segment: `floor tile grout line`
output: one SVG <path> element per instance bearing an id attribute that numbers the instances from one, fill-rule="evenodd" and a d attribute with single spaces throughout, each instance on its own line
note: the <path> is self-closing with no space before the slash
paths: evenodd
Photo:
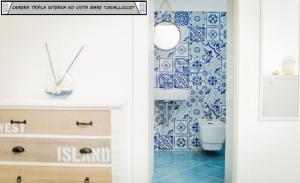
<path id="1" fill-rule="evenodd" d="M 209 162 L 197 161 L 200 163 L 192 167 L 187 168 L 189 169 L 194 168 L 201 165 L 207 164 L 213 166 L 215 168 L 223 168 L 223 167 L 212 164 Z M 169 163 L 175 162 L 173 161 L 169 162 L 166 164 L 165 164 L 161 163 L 163 164 L 158 164 L 158 166 L 161 165 L 170 166 L 174 168 L 180 168 L 178 167 L 177 167 Z"/>
<path id="2" fill-rule="evenodd" d="M 160 174 L 161 178 L 159 179 L 168 179 L 172 176 L 179 174 L 194 168 L 198 166 L 196 166 L 191 168 L 185 169 L 182 170 L 182 171 L 172 174 L 165 176 Z M 224 179 L 208 175 L 203 173 L 192 171 L 193 173 L 204 176 L 209 177 L 207 178 L 212 178 L 218 180 L 223 181 Z M 174 167 L 172 168 L 176 168 L 178 167 Z"/>
<path id="3" fill-rule="evenodd" d="M 202 175 L 206 176 L 210 178 L 211 178 L 222 181 L 223 180 L 225 179 L 223 178 L 224 179 L 216 177 L 205 174 L 201 173 L 197 173 L 195 174 Z M 195 173 L 195 172 L 194 171 L 194 173 Z"/>
<path id="4" fill-rule="evenodd" d="M 203 162 L 205 161 L 189 160 L 191 161 L 195 161 L 201 163 L 196 165 L 193 167 L 199 166 L 205 164 L 207 164 L 213 166 L 215 168 L 224 168 L 224 166 L 221 166 L 210 163 L 212 162 L 207 161 Z M 171 161 L 167 163 L 163 163 L 155 165 L 156 166 L 164 165 L 173 167 L 174 168 L 179 168 L 175 166 L 170 164 L 171 163 L 176 161 Z"/>
<path id="5" fill-rule="evenodd" d="M 210 176 L 205 174 L 197 174 L 205 177 L 208 179 L 214 179 L 218 181 L 224 181 L 224 179 L 219 178 Z M 171 176 L 174 176 L 180 174 L 178 173 L 174 174 L 171 175 L 166 177 L 162 177 L 157 180 L 161 180 L 162 181 L 167 179 L 172 180 Z M 192 172 L 196 174 L 198 173 Z"/>
<path id="6" fill-rule="evenodd" d="M 183 172 L 196 167 L 202 165 L 206 163 L 202 162 L 201 164 L 198 164 L 192 167 L 186 168 L 188 169 L 183 169 L 182 172 Z M 179 168 L 177 167 L 172 165 L 168 165 L 174 168 Z"/>
<path id="7" fill-rule="evenodd" d="M 200 164 L 196 166 L 185 169 L 182 170 L 176 173 L 170 175 L 164 176 L 160 174 L 160 176 L 163 176 L 161 178 L 167 179 L 172 176 L 185 172 L 198 166 L 205 164 L 206 163 L 201 163 L 203 164 Z M 199 174 L 202 175 L 203 175 L 209 178 L 213 178 L 212 177 L 204 174 Z M 175 167 L 171 165 L 168 165 L 174 168 L 178 168 L 179 167 Z M 198 173 L 192 172 L 196 174 Z"/>
<path id="8" fill-rule="evenodd" d="M 183 170 L 182 170 L 173 174 L 167 175 L 168 176 L 164 176 L 160 179 L 168 179 L 172 176 L 182 173 L 190 169 L 185 169 Z M 178 167 L 174 167 L 172 168 L 176 168 Z"/>

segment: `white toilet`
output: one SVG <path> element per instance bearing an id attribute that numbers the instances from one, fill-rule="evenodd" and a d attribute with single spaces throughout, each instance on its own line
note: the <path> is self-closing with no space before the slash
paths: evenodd
<path id="1" fill-rule="evenodd" d="M 204 121 L 200 123 L 200 127 L 201 131 L 200 130 L 201 137 L 202 147 L 204 150 L 213 151 L 221 150 L 225 141 L 225 123 L 218 121 Z"/>

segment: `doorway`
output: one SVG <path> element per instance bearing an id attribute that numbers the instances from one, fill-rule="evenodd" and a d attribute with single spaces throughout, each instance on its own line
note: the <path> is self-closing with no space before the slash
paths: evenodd
<path id="1" fill-rule="evenodd" d="M 227 1 L 190 1 L 183 3 L 175 0 L 171 0 L 166 3 L 166 1 L 158 2 L 154 4 L 155 8 L 154 19 L 156 25 L 162 22 L 169 22 L 177 26 L 180 33 L 180 39 L 176 45 L 170 49 L 162 49 L 155 47 L 154 60 L 154 93 L 155 103 L 154 140 L 155 160 L 154 177 L 153 182 L 200 182 L 224 182 L 225 173 L 225 156 L 232 159 L 232 155 L 227 155 L 227 152 L 232 153 L 232 150 L 226 150 L 228 146 L 232 148 L 230 142 L 218 150 L 203 148 L 204 140 L 203 134 L 200 130 L 204 131 L 206 122 L 214 125 L 219 122 L 228 125 L 228 117 L 226 113 L 228 97 L 231 100 L 227 93 L 229 83 L 227 79 L 231 77 L 228 73 L 228 57 L 228 43 L 231 41 L 228 35 L 229 29 L 228 25 L 229 19 Z M 162 100 L 165 98 L 156 98 L 160 90 L 170 90 L 169 95 L 174 96 L 175 99 Z M 188 98 L 177 100 L 177 90 L 188 90 L 190 93 Z M 220 128 L 218 133 L 222 135 L 222 129 Z M 213 130 L 207 134 L 214 135 Z M 232 163 L 226 163 L 229 168 Z M 225 182 L 231 182 L 230 178 Z M 226 134 L 226 138 L 231 135 Z"/>

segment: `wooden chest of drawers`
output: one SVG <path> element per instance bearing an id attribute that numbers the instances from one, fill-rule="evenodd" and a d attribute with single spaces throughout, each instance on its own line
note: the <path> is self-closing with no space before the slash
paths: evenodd
<path id="1" fill-rule="evenodd" d="M 111 183 L 111 171 L 107 168 L 79 168 L 57 167 L 43 167 L 21 166 L 1 166 L 0 169 L 1 174 L 0 178 L 0 182 L 7 183 L 48 183 L 107 183 Z"/>
<path id="2" fill-rule="evenodd" d="M 91 110 L 31 109 L 0 109 L 0 170 L 1 174 L 0 178 L 0 182 L 11 183 L 112 183 L 112 178 L 111 127 L 111 112 L 108 110 Z"/>
<path id="3" fill-rule="evenodd" d="M 0 122 L 5 123 L 11 123 L 15 124 L 24 125 L 24 132 L 21 133 L 30 134 L 53 134 L 76 135 L 84 135 L 107 136 L 111 136 L 110 111 L 90 110 L 35 110 L 31 109 L 25 110 L 9 109 L 5 109 L 0 111 Z"/>

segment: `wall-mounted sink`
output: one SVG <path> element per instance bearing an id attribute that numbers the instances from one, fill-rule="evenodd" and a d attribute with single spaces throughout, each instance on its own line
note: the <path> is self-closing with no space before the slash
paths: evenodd
<path id="1" fill-rule="evenodd" d="M 164 100 L 168 101 L 175 100 L 185 100 L 189 99 L 190 95 L 190 90 L 186 89 L 167 89 L 155 88 L 154 91 L 154 100 Z"/>
<path id="2" fill-rule="evenodd" d="M 169 123 L 169 104 L 171 104 L 173 100 L 174 101 L 180 101 L 189 99 L 190 95 L 190 90 L 186 89 L 168 89 L 154 88 L 154 100 L 161 100 L 165 101 L 165 110 L 166 108 L 165 115 L 165 122 L 168 127 Z"/>

